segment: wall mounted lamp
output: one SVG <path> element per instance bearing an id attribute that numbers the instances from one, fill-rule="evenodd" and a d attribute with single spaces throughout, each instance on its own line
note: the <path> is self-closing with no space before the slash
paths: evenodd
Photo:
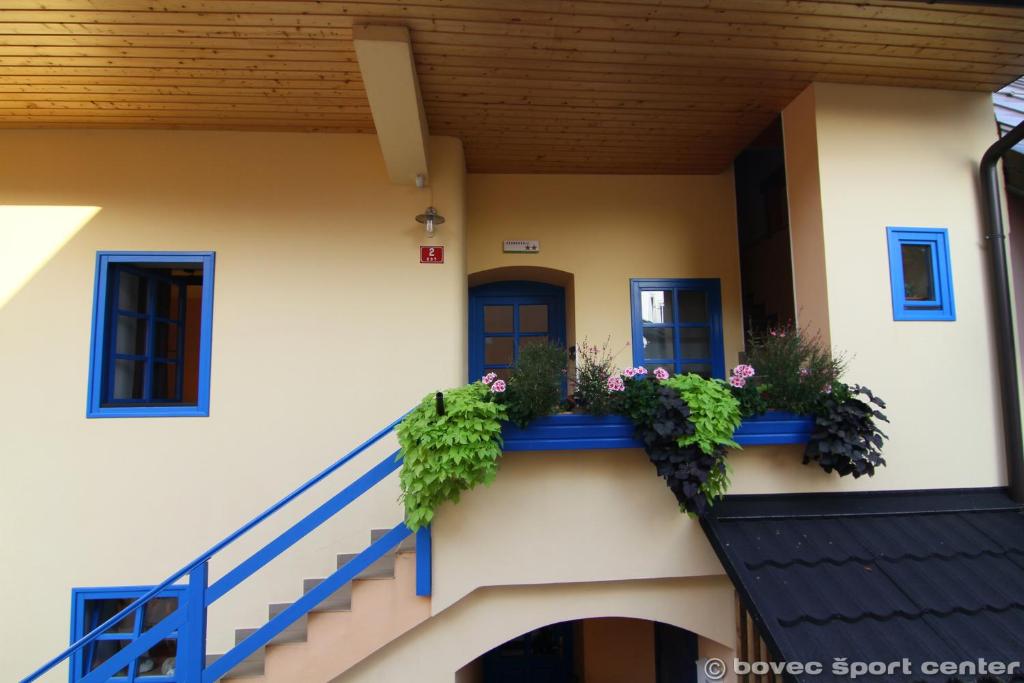
<path id="1" fill-rule="evenodd" d="M 426 237 L 431 238 L 434 236 L 435 228 L 445 222 L 445 218 L 437 212 L 435 208 L 431 206 L 426 209 L 425 213 L 416 216 L 416 221 L 424 225 L 426 230 Z"/>

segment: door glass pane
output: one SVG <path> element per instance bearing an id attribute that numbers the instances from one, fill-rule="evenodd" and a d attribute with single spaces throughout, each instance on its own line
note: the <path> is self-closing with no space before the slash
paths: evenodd
<path id="1" fill-rule="evenodd" d="M 661 359 L 674 359 L 673 328 L 643 328 L 644 356 L 644 360 Z"/>
<path id="2" fill-rule="evenodd" d="M 488 333 L 509 333 L 513 332 L 514 317 L 514 307 L 510 305 L 498 305 L 496 306 L 484 306 L 484 331 Z"/>
<path id="3" fill-rule="evenodd" d="M 693 364 L 683 364 L 681 372 L 684 374 L 692 373 L 697 374 L 705 378 L 711 378 L 711 368 L 710 364 L 704 363 L 695 363 Z"/>
<path id="4" fill-rule="evenodd" d="M 137 678 L 161 676 L 173 676 L 176 666 L 176 659 L 177 641 L 173 639 L 165 639 L 137 659 Z"/>
<path id="5" fill-rule="evenodd" d="M 484 361 L 486 365 L 511 365 L 514 360 L 514 339 L 511 337 L 485 337 L 484 352 Z"/>
<path id="6" fill-rule="evenodd" d="M 674 321 L 674 315 L 671 290 L 657 291 L 646 290 L 641 292 L 641 316 L 644 323 L 670 323 Z"/>
<path id="7" fill-rule="evenodd" d="M 519 338 L 519 351 L 528 346 L 535 345 L 545 345 L 548 341 L 548 336 L 524 336 Z"/>
<path id="8" fill-rule="evenodd" d="M 520 333 L 539 333 L 548 331 L 548 306 L 544 304 L 536 304 L 534 305 L 521 305 L 519 308 Z"/>
<path id="9" fill-rule="evenodd" d="M 905 298 L 909 301 L 935 301 L 934 276 L 932 265 L 932 246 L 925 244 L 901 244 L 901 250 L 904 280 Z"/>
<path id="10" fill-rule="evenodd" d="M 680 290 L 678 293 L 680 316 L 681 321 L 687 323 L 702 323 L 707 321 L 707 293 L 700 291 Z"/>
<path id="11" fill-rule="evenodd" d="M 680 331 L 681 355 L 684 358 L 689 358 L 693 359 L 706 358 L 710 356 L 710 338 L 709 329 L 705 327 L 698 328 L 682 328 Z"/>
<path id="12" fill-rule="evenodd" d="M 511 368 L 485 368 L 484 373 L 485 374 L 493 372 L 496 375 L 498 379 L 501 379 L 507 382 L 511 375 Z"/>
<path id="13" fill-rule="evenodd" d="M 114 375 L 113 398 L 121 400 L 130 399 L 140 399 L 144 397 L 145 361 L 139 361 L 115 359 Z"/>
<path id="14" fill-rule="evenodd" d="M 147 297 L 146 290 L 146 280 L 130 273 L 125 272 L 121 272 L 119 279 L 118 307 L 124 310 L 140 312 L 146 312 Z"/>
<path id="15" fill-rule="evenodd" d="M 117 315 L 116 341 L 115 348 L 117 353 L 136 355 L 146 355 L 146 345 L 147 323 L 146 319 L 122 315 Z"/>

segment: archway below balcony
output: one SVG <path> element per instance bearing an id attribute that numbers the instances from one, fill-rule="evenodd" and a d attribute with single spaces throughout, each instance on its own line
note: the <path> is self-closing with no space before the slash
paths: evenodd
<path id="1" fill-rule="evenodd" d="M 583 618 L 543 625 L 515 636 L 486 652 L 457 671 L 456 680 L 460 683 L 622 683 L 696 683 L 701 640 L 698 635 L 680 626 L 641 618 L 612 616 Z"/>
<path id="2" fill-rule="evenodd" d="M 480 320 L 473 324 L 474 310 L 474 293 L 505 289 L 507 294 L 517 291 L 516 282 L 526 297 L 532 292 L 537 294 L 557 292 L 557 297 L 560 301 L 557 307 L 561 309 L 558 320 L 551 320 L 552 324 L 559 327 L 558 341 L 571 350 L 575 345 L 575 294 L 573 273 L 556 269 L 536 266 L 509 266 L 474 272 L 467 277 L 470 296 L 470 325 L 469 336 L 470 358 L 470 381 L 476 379 L 481 369 L 480 348 L 474 354 L 474 347 L 484 343 L 475 337 L 483 334 Z"/>

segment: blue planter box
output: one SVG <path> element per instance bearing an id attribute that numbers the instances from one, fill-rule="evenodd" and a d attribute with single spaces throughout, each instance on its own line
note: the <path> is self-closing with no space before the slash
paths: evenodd
<path id="1" fill-rule="evenodd" d="M 626 418 L 619 416 L 607 416 L 601 417 L 579 414 L 563 414 L 537 419 L 525 430 L 509 424 L 503 427 L 504 451 L 553 451 L 628 448 L 642 448 L 642 443 L 634 437 L 633 425 Z M 815 418 L 786 413 L 775 412 L 745 420 L 735 434 L 735 439 L 741 446 L 806 443 L 813 429 Z"/>

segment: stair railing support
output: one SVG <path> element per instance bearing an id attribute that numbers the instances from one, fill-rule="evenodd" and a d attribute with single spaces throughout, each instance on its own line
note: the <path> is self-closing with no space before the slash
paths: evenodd
<path id="1" fill-rule="evenodd" d="M 183 635 L 184 639 L 179 642 L 180 649 L 178 666 L 183 683 L 202 683 L 203 671 L 205 667 L 206 651 L 207 601 L 208 575 L 208 562 L 202 562 L 194 567 L 189 573 L 189 581 L 186 593 L 186 623 Z"/>

